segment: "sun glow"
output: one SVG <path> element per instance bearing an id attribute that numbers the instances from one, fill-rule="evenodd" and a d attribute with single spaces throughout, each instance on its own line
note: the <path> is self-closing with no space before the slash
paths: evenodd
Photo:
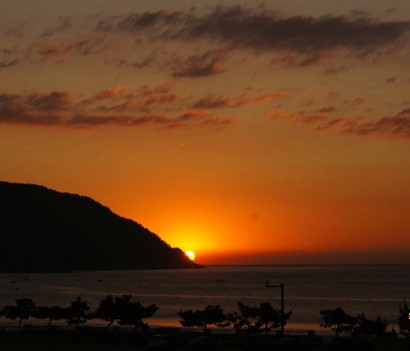
<path id="1" fill-rule="evenodd" d="M 196 256 L 194 252 L 190 250 L 186 250 L 188 251 L 185 251 L 185 255 L 192 261 L 194 261 Z"/>

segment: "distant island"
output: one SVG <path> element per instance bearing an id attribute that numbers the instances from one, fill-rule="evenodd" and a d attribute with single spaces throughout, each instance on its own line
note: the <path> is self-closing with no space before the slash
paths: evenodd
<path id="1" fill-rule="evenodd" d="M 189 260 L 179 248 L 172 248 L 155 234 L 134 221 L 118 216 L 109 209 L 88 197 L 55 191 L 39 185 L 11 183 L 0 181 L 0 272 L 57 272 L 79 270 L 163 269 L 168 268 L 199 268 L 200 266 Z"/>

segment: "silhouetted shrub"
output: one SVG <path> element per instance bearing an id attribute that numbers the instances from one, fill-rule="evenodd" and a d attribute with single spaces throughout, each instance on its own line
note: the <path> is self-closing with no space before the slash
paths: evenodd
<path id="1" fill-rule="evenodd" d="M 271 306 L 271 303 L 265 302 L 255 307 L 246 305 L 240 302 L 238 302 L 239 313 L 235 312 L 227 317 L 231 323 L 233 323 L 234 327 L 238 332 L 243 329 L 247 330 L 249 332 L 256 332 L 263 329 L 266 335 L 270 331 L 279 327 L 283 324 L 285 325 L 287 320 L 291 317 L 292 311 L 287 312 L 282 315 L 281 311 Z"/>
<path id="2" fill-rule="evenodd" d="M 198 327 L 203 328 L 205 334 L 209 325 L 214 325 L 220 327 L 225 327 L 229 325 L 229 322 L 227 316 L 219 305 L 208 305 L 204 310 L 200 310 L 192 311 L 193 310 L 180 311 L 176 314 L 181 318 L 180 322 L 182 326 L 187 327 Z"/>
<path id="3" fill-rule="evenodd" d="M 79 325 L 85 323 L 86 323 L 86 312 L 90 309 L 87 302 L 81 299 L 83 298 L 79 297 L 74 301 L 72 301 L 70 306 L 66 310 L 66 315 L 65 317 L 69 325 L 75 325 L 76 329 L 79 329 Z"/>
<path id="4" fill-rule="evenodd" d="M 385 333 L 387 326 L 388 323 L 383 319 L 379 316 L 376 317 L 376 319 L 372 320 L 366 318 L 364 313 L 363 313 L 357 317 L 357 324 L 353 329 L 354 333 L 356 334 L 370 336 L 379 336 Z"/>
<path id="5" fill-rule="evenodd" d="M 400 331 L 400 333 L 408 338 L 410 338 L 410 317 L 409 319 L 410 314 L 410 310 L 408 307 L 406 300 L 404 300 L 402 305 L 399 305 L 399 312 L 398 323 Z"/>
<path id="6" fill-rule="evenodd" d="M 118 323 L 121 325 L 133 325 L 136 332 L 138 327 L 143 328 L 148 326 L 144 321 L 144 319 L 151 317 L 159 308 L 154 304 L 148 306 L 144 306 L 139 302 L 133 302 L 130 295 L 124 295 L 120 298 L 116 299 L 116 303 L 118 304 L 119 315 L 119 319 Z"/>
<path id="7" fill-rule="evenodd" d="M 351 333 L 354 327 L 357 322 L 357 318 L 349 315 L 345 313 L 343 309 L 339 307 L 340 308 L 333 309 L 321 310 L 320 313 L 324 322 L 320 325 L 326 328 L 331 328 L 335 333 L 336 338 L 341 332 L 346 333 Z"/>
<path id="8" fill-rule="evenodd" d="M 32 314 L 32 313 L 35 309 L 35 304 L 32 299 L 27 298 L 24 298 L 20 299 L 15 299 L 16 305 L 9 305 L 4 307 L 4 314 L 5 318 L 12 319 L 12 320 L 17 319 L 19 320 L 17 329 L 20 330 L 22 321 L 24 319 L 29 319 L 29 318 Z"/>
<path id="9" fill-rule="evenodd" d="M 66 319 L 67 315 L 67 310 L 68 309 L 57 306 L 50 306 L 52 307 L 44 306 L 39 306 L 41 307 L 37 307 L 32 313 L 33 318 L 44 319 L 48 319 L 47 329 L 50 329 L 52 322 L 55 321 Z"/>

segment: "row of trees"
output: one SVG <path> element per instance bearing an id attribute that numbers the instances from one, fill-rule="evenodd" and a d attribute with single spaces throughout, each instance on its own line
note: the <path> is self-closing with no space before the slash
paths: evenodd
<path id="1" fill-rule="evenodd" d="M 237 312 L 225 314 L 222 308 L 217 305 L 209 305 L 203 310 L 198 310 L 194 311 L 190 310 L 182 311 L 178 312 L 178 315 L 181 319 L 180 323 L 184 326 L 189 327 L 202 327 L 205 333 L 208 325 L 214 325 L 218 327 L 226 327 L 232 325 L 238 333 L 242 330 L 245 330 L 249 332 L 256 332 L 262 329 L 266 334 L 273 329 L 279 328 L 282 324 L 286 324 L 292 313 L 292 312 L 283 313 L 279 310 L 271 306 L 271 304 L 266 302 L 254 307 L 243 304 L 238 301 L 238 311 Z"/>
<path id="2" fill-rule="evenodd" d="M 70 325 L 74 325 L 77 329 L 89 319 L 99 319 L 107 322 L 106 329 L 115 323 L 122 325 L 132 325 L 136 330 L 147 326 L 144 320 L 154 315 L 158 308 L 155 304 L 144 306 L 139 302 L 133 301 L 131 295 L 113 296 L 109 295 L 100 301 L 98 308 L 93 312 L 89 312 L 90 308 L 87 302 L 80 297 L 75 300 L 66 308 L 55 306 L 36 306 L 32 299 L 24 298 L 15 300 L 17 304 L 5 306 L 0 312 L 0 316 L 18 321 L 18 329 L 21 329 L 22 321 L 31 317 L 48 320 L 47 328 L 51 327 L 53 321 L 64 320 Z M 209 305 L 203 310 L 190 310 L 180 311 L 176 314 L 181 318 L 180 322 L 183 327 L 200 327 L 206 333 L 209 326 L 225 327 L 233 326 L 237 332 L 244 331 L 251 333 L 262 331 L 266 334 L 286 323 L 292 313 L 291 311 L 283 313 L 266 302 L 256 306 L 248 306 L 238 301 L 238 310 L 233 313 L 227 313 L 218 305 Z M 342 308 L 320 310 L 323 321 L 321 325 L 325 328 L 331 328 L 338 337 L 340 333 L 378 336 L 386 332 L 387 322 L 379 316 L 373 320 L 366 318 L 365 313 L 355 316 L 348 315 Z M 399 315 L 398 322 L 400 333 L 410 338 L 410 311 L 405 300 L 399 307 Z"/>
<path id="3" fill-rule="evenodd" d="M 122 325 L 133 325 L 135 329 L 147 326 L 144 320 L 152 316 L 159 308 L 155 305 L 144 306 L 139 302 L 133 302 L 131 295 L 113 296 L 109 295 L 100 301 L 98 308 L 93 312 L 89 312 L 90 308 L 87 302 L 80 297 L 71 302 L 70 306 L 65 308 L 57 306 L 36 306 L 33 300 L 28 298 L 16 299 L 16 304 L 5 306 L 0 312 L 0 316 L 18 321 L 18 329 L 20 329 L 23 321 L 31 317 L 48 320 L 47 328 L 51 327 L 53 321 L 66 320 L 69 325 L 73 325 L 78 329 L 80 325 L 91 319 L 99 319 L 107 322 L 106 329 L 115 323 Z M 248 306 L 238 302 L 239 312 L 225 314 L 222 308 L 217 305 L 209 305 L 203 310 L 193 310 L 179 311 L 178 315 L 181 319 L 181 325 L 187 327 L 200 327 L 206 332 L 208 326 L 214 325 L 220 327 L 234 326 L 237 331 L 244 329 L 251 332 L 263 329 L 267 333 L 271 330 L 279 327 L 288 320 L 292 312 L 285 313 L 283 317 L 279 310 L 274 308 L 267 302 L 255 307 Z"/>
<path id="4" fill-rule="evenodd" d="M 133 302 L 131 295 L 113 296 L 109 295 L 101 300 L 99 306 L 96 311 L 89 313 L 90 308 L 87 302 L 80 297 L 71 302 L 70 306 L 65 308 L 58 306 L 36 306 L 32 299 L 24 298 L 15 300 L 16 304 L 5 306 L 0 312 L 0 316 L 13 320 L 18 319 L 18 329 L 21 328 L 22 321 L 31 318 L 44 319 L 48 319 L 47 328 L 50 328 L 53 321 L 66 320 L 69 325 L 73 325 L 78 329 L 80 325 L 91 319 L 99 319 L 107 322 L 107 328 L 115 322 L 121 325 L 133 325 L 136 330 L 139 327 L 145 327 L 144 319 L 151 317 L 159 308 L 155 305 L 144 306 L 139 302 Z"/>
<path id="5" fill-rule="evenodd" d="M 378 316 L 373 320 L 366 318 L 365 314 L 363 313 L 356 316 L 352 316 L 346 313 L 341 307 L 334 309 L 320 310 L 323 321 L 321 325 L 325 328 L 330 328 L 335 332 L 335 336 L 339 336 L 340 333 L 373 336 L 379 336 L 385 333 L 388 325 L 387 321 Z M 410 311 L 405 300 L 403 304 L 399 305 L 399 312 L 398 325 L 401 334 L 410 339 Z"/>

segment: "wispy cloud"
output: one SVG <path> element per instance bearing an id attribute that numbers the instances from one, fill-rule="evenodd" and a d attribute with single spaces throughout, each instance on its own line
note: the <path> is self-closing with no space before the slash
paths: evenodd
<path id="1" fill-rule="evenodd" d="M 335 117 L 330 114 L 337 110 L 331 108 L 326 108 L 316 113 L 311 113 L 303 111 L 296 113 L 290 113 L 283 110 L 276 110 L 266 115 L 274 120 L 287 120 L 314 126 L 313 130 L 320 131 L 334 129 L 345 135 L 372 136 L 387 138 L 399 138 L 410 139 L 410 109 L 406 109 L 401 111 L 395 115 L 376 118 L 362 118 L 351 116 L 341 116 Z"/>
<path id="2" fill-rule="evenodd" d="M 284 95 L 286 91 L 283 90 L 275 92 L 269 93 L 256 96 L 252 96 L 244 95 L 227 97 L 211 95 L 208 95 L 194 102 L 193 107 L 197 108 L 214 109 L 222 108 L 227 107 L 236 107 L 248 105 L 256 105 L 271 102 Z"/>
<path id="3" fill-rule="evenodd" d="M 158 112 L 158 105 L 174 101 L 176 94 L 171 93 L 169 84 L 165 81 L 154 85 L 144 85 L 135 91 L 120 86 L 100 92 L 89 98 L 83 99 L 78 99 L 65 92 L 56 91 L 45 93 L 19 94 L 0 94 L 0 123 L 27 125 L 42 125 L 84 127 L 94 127 L 108 125 L 113 125 L 134 127 L 141 126 L 154 126 L 167 129 L 205 127 L 218 130 L 232 123 L 232 119 L 212 116 L 208 109 L 189 109 L 183 112 L 177 112 L 169 114 Z M 111 106 L 102 105 L 100 103 L 119 99 L 118 103 Z M 153 112 L 146 111 L 143 106 L 156 105 Z"/>
<path id="4" fill-rule="evenodd" d="M 361 135 L 372 135 L 385 137 L 398 138 L 403 138 L 410 139 L 410 110 L 404 110 L 399 113 L 393 116 L 389 116 L 383 117 L 373 121 L 351 121 L 347 125 L 343 130 L 343 133 Z"/>
<path id="5" fill-rule="evenodd" d="M 339 48 L 344 48 L 359 53 L 370 52 L 379 48 L 389 46 L 395 43 L 410 30 L 410 21 L 382 21 L 371 18 L 365 14 L 346 16 L 329 15 L 318 17 L 299 16 L 285 17 L 267 9 L 255 9 L 244 6 L 232 6 L 230 7 L 218 7 L 203 15 L 197 15 L 194 10 L 190 11 L 164 11 L 137 13 L 129 15 L 117 23 L 116 29 L 130 32 L 136 35 L 144 34 L 154 39 L 169 40 L 182 40 L 189 41 L 203 39 L 217 41 L 232 48 L 245 48 L 260 51 L 286 51 L 305 55 L 309 53 L 316 53 L 306 56 L 305 62 L 297 62 L 297 64 L 306 64 L 319 58 L 319 53 Z"/>
<path id="6" fill-rule="evenodd" d="M 175 59 L 173 63 L 173 76 L 176 77 L 191 77 L 191 78 L 208 76 L 217 74 L 223 72 L 223 62 L 227 55 L 226 50 L 212 50 L 200 55 L 193 55 L 188 57 L 184 59 L 180 58 Z"/>
<path id="7" fill-rule="evenodd" d="M 0 68 L 6 68 L 14 66 L 18 63 L 18 60 L 16 59 L 12 60 L 4 60 L 0 61 Z"/>

